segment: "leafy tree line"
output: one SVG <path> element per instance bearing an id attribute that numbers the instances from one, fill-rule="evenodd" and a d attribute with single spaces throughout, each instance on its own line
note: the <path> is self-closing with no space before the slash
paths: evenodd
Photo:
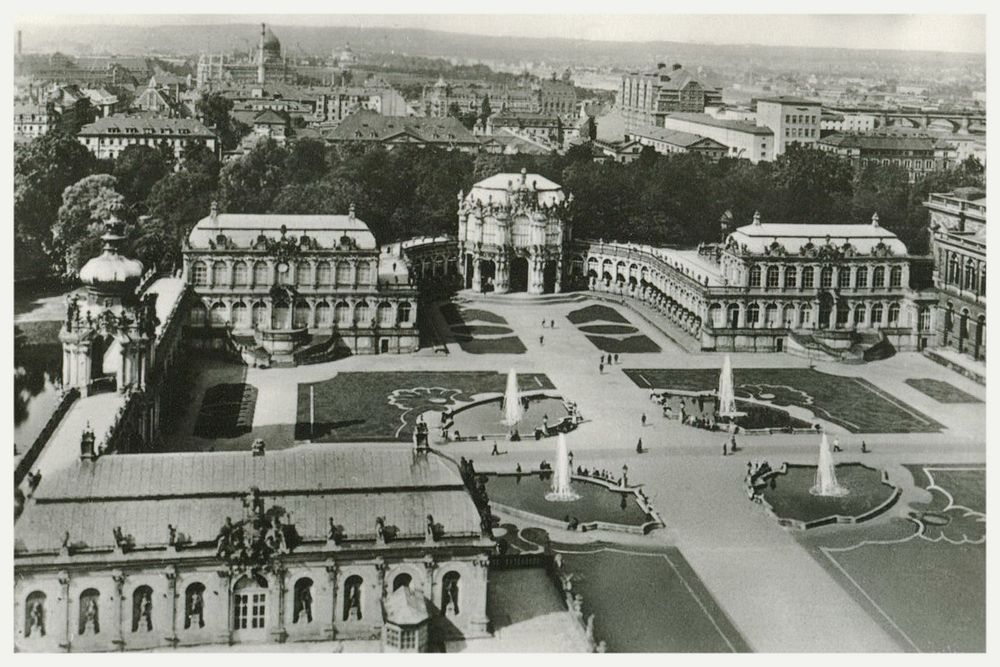
<path id="1" fill-rule="evenodd" d="M 963 186 L 983 186 L 982 168 L 973 161 L 909 184 L 905 170 L 882 166 L 856 170 L 833 155 L 795 146 L 774 162 L 756 164 L 728 158 L 715 163 L 690 154 L 662 156 L 648 148 L 632 164 L 594 163 L 589 146 L 575 146 L 564 155 L 545 156 L 477 154 L 402 147 L 391 150 L 360 144 L 331 145 L 305 138 L 285 147 L 265 139 L 243 156 L 221 165 L 207 149 L 190 150 L 177 162 L 170 151 L 147 146 L 129 146 L 116 161 L 97 161 L 73 136 L 55 132 L 15 148 L 15 269 L 44 266 L 48 275 L 74 276 L 81 263 L 99 251 L 103 217 L 113 208 L 125 219 L 130 251 L 147 265 L 168 269 L 179 265 L 183 240 L 197 221 L 208 214 L 212 200 L 226 213 L 345 214 L 353 203 L 357 216 L 368 224 L 381 244 L 414 236 L 455 233 L 458 193 L 492 174 L 526 169 L 562 184 L 574 197 L 571 213 L 575 237 L 685 246 L 721 239 L 726 232 L 750 222 L 758 209 L 764 221 L 818 224 L 867 223 L 877 210 L 882 225 L 898 234 L 914 255 L 928 251 L 927 212 L 923 204 L 928 193 Z"/>

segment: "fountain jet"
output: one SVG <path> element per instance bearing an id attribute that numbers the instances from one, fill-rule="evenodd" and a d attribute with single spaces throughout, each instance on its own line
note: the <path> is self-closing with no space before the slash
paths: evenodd
<path id="1" fill-rule="evenodd" d="M 564 435 L 559 433 L 557 444 L 557 453 L 552 482 L 552 491 L 546 494 L 546 500 L 556 502 L 567 502 L 577 500 L 580 496 L 573 491 L 571 484 L 571 472 L 568 449 Z"/>
<path id="2" fill-rule="evenodd" d="M 733 418 L 742 416 L 746 413 L 738 412 L 734 392 L 733 374 L 730 356 L 726 354 L 720 375 L 718 391 L 718 416 L 722 418 Z"/>
<path id="3" fill-rule="evenodd" d="M 503 423 L 509 427 L 514 427 L 520 422 L 523 416 L 523 409 L 520 398 L 516 372 L 511 368 L 508 375 L 503 407 L 504 411 Z"/>
<path id="4" fill-rule="evenodd" d="M 839 484 L 837 480 L 831 449 L 825 432 L 821 438 L 818 465 L 815 480 L 815 485 L 809 490 L 812 495 L 836 497 L 847 495 L 849 490 Z"/>

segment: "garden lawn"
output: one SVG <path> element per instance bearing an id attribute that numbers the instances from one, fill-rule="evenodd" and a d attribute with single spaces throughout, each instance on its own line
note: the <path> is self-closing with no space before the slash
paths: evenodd
<path id="1" fill-rule="evenodd" d="M 441 314 L 448 324 L 453 338 L 464 352 L 471 354 L 524 354 L 527 350 L 523 343 L 508 326 L 505 318 L 489 311 L 477 308 L 466 308 L 453 303 L 447 303 L 440 307 Z"/>
<path id="2" fill-rule="evenodd" d="M 471 402 L 476 394 L 504 392 L 506 384 L 506 375 L 488 371 L 391 371 L 387 372 L 354 372 L 340 373 L 328 380 L 298 386 L 297 420 L 294 437 L 319 442 L 410 441 L 417 416 L 429 410 L 442 412 L 459 403 Z M 544 374 L 518 374 L 518 381 L 522 392 L 556 388 Z M 310 387 L 314 387 L 315 423 L 310 430 Z M 439 424 L 433 420 L 429 425 L 433 428 Z"/>
<path id="3" fill-rule="evenodd" d="M 843 427 L 853 433 L 908 433 L 939 432 L 943 427 L 932 419 L 861 378 L 839 376 L 805 368 L 735 368 L 734 383 L 737 397 L 763 400 L 777 406 L 798 406 L 811 411 L 819 418 L 827 420 Z M 623 369 L 637 386 L 653 389 L 677 389 L 691 391 L 710 391 L 718 387 L 719 369 Z"/>
<path id="4" fill-rule="evenodd" d="M 983 401 L 955 387 L 949 383 L 934 379 L 924 378 L 918 379 L 908 379 L 904 382 L 940 403 L 950 404 L 957 403 L 982 403 Z"/>
<path id="5" fill-rule="evenodd" d="M 986 640 L 985 590 L 985 515 L 981 511 L 985 506 L 985 468 L 978 466 L 960 467 L 907 465 L 918 487 L 931 490 L 931 502 L 912 504 L 912 519 L 898 519 L 851 529 L 805 531 L 799 538 L 834 577 L 905 650 L 927 652 L 983 652 Z"/>

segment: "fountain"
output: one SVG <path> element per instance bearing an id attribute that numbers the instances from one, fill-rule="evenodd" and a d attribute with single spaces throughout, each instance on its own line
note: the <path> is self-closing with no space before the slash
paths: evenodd
<path id="1" fill-rule="evenodd" d="M 718 416 L 721 418 L 734 418 L 746 415 L 745 413 L 739 412 L 737 408 L 734 391 L 733 374 L 730 356 L 726 354 L 720 375 L 718 393 Z"/>
<path id="2" fill-rule="evenodd" d="M 523 407 L 521 403 L 519 389 L 517 381 L 517 375 L 513 368 L 509 372 L 507 380 L 506 390 L 504 395 L 503 408 L 504 413 L 503 422 L 506 426 L 513 428 L 520 422 L 523 416 Z"/>
<path id="3" fill-rule="evenodd" d="M 571 470 L 568 449 L 564 435 L 560 433 L 557 444 L 557 456 L 552 481 L 552 490 L 545 495 L 546 500 L 554 502 L 568 502 L 578 500 L 580 496 L 571 487 Z"/>
<path id="4" fill-rule="evenodd" d="M 848 490 L 839 484 L 836 477 L 835 466 L 827 436 L 824 432 L 821 440 L 819 457 L 814 486 L 810 489 L 810 493 L 817 496 L 832 497 L 838 497 L 848 495 Z"/>

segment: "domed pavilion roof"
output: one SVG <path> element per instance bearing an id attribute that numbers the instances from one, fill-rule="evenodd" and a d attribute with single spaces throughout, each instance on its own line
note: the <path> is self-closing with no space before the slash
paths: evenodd
<path id="1" fill-rule="evenodd" d="M 91 287 L 132 289 L 140 279 L 143 273 L 143 266 L 140 261 L 123 256 L 118 252 L 123 239 L 123 224 L 113 213 L 105 223 L 106 231 L 102 238 L 104 245 L 101 255 L 89 260 L 80 271 L 79 276 L 83 283 Z"/>

